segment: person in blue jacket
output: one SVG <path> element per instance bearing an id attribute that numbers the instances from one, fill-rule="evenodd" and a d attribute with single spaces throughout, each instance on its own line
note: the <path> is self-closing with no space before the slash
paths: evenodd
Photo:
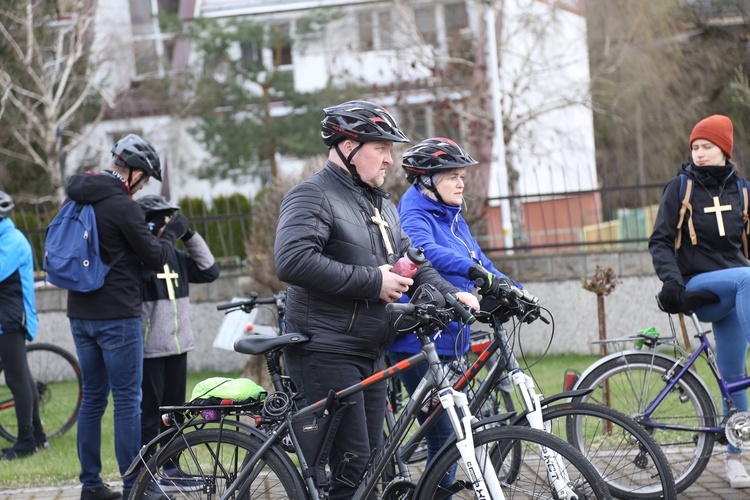
<path id="1" fill-rule="evenodd" d="M 423 247 L 425 256 L 442 277 L 463 292 L 472 292 L 475 280 L 482 278 L 484 282 L 482 293 L 496 295 L 500 287 L 511 285 L 520 286 L 495 268 L 482 251 L 461 214 L 463 202 L 464 181 L 467 168 L 478 163 L 457 144 L 449 139 L 437 137 L 424 140 L 404 153 L 402 167 L 412 185 L 401 198 L 398 208 L 403 227 L 415 247 Z M 463 356 L 470 347 L 470 334 L 468 325 L 461 326 L 455 322 L 449 324 L 434 340 L 439 356 L 447 363 Z M 428 463 L 453 433 L 449 418 L 445 414 L 427 435 Z M 393 364 L 422 350 L 416 335 L 402 335 L 397 337 L 389 349 L 389 358 Z M 428 368 L 426 364 L 398 374 L 406 388 L 411 394 Z M 417 418 L 422 422 L 427 416 L 420 413 Z"/>
<path id="2" fill-rule="evenodd" d="M 16 441 L 12 447 L 3 449 L 0 455 L 0 460 L 10 460 L 35 454 L 38 446 L 47 447 L 47 441 L 40 418 L 38 393 L 30 372 L 26 355 L 26 341 L 35 339 L 37 330 L 38 320 L 35 308 L 33 262 L 31 246 L 21 231 L 16 228 L 12 220 L 8 217 L 14 206 L 12 197 L 0 190 L 0 361 L 2 362 L 6 383 L 14 398 L 18 429 Z"/>

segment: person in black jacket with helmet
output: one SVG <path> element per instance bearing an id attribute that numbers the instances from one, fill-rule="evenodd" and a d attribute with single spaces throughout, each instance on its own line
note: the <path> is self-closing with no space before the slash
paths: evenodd
<path id="1" fill-rule="evenodd" d="M 379 105 L 365 101 L 352 101 L 324 109 L 320 135 L 330 152 L 324 168 L 289 191 L 282 200 L 275 242 L 274 259 L 278 277 L 288 284 L 285 330 L 310 335 L 310 341 L 298 347 L 287 347 L 284 354 L 289 374 L 300 392 L 303 404 L 310 404 L 327 396 L 329 390 L 338 390 L 359 382 L 383 367 L 383 354 L 395 337 L 395 332 L 384 306 L 425 283 L 433 284 L 443 294 L 456 293 L 457 289 L 442 278 L 428 263 L 421 266 L 411 279 L 392 273 L 390 268 L 411 246 L 389 194 L 381 188 L 387 170 L 392 164 L 391 150 L 394 143 L 409 142 L 389 112 Z M 330 499 L 350 499 L 354 490 L 351 486 L 362 474 L 372 451 L 381 447 L 386 400 L 384 382 L 342 400 L 350 403 L 334 439 L 329 458 L 331 474 Z M 478 301 L 471 293 L 461 292 L 456 294 L 463 303 L 478 309 Z"/>
<path id="2" fill-rule="evenodd" d="M 143 339 L 140 320 L 141 310 L 141 265 L 161 271 L 173 251 L 175 242 L 187 231 L 187 220 L 179 215 L 171 219 L 159 239 L 150 232 L 142 209 L 131 197 L 151 179 L 162 180 L 159 157 L 151 144 L 137 135 L 129 134 L 118 141 L 112 149 L 112 165 L 101 173 L 90 172 L 72 176 L 66 190 L 68 197 L 79 203 L 92 205 L 96 216 L 102 262 L 111 267 L 102 288 L 88 293 L 68 291 L 67 311 L 83 378 L 83 398 L 78 420 L 77 446 L 81 470 L 79 478 L 82 484 L 81 499 L 114 499 L 122 497 L 120 493 L 111 490 L 101 479 L 101 424 L 110 390 L 114 401 L 115 453 L 121 474 L 125 473 L 141 446 L 140 411 L 143 353 Z M 123 479 L 123 492 L 126 497 L 135 479 L 131 476 Z"/>
<path id="3" fill-rule="evenodd" d="M 181 405 L 185 401 L 187 378 L 187 352 L 195 350 L 195 340 L 191 324 L 190 311 L 189 283 L 213 283 L 219 276 L 219 268 L 205 240 L 196 231 L 188 230 L 181 238 L 186 251 L 175 249 L 159 272 L 146 268 L 143 275 L 141 324 L 143 332 L 144 344 L 143 376 L 141 410 L 141 441 L 144 446 L 167 428 L 162 421 L 160 407 Z M 160 236 L 166 225 L 180 208 L 161 195 L 145 195 L 136 200 L 143 210 L 152 235 Z M 161 484 L 164 491 L 174 490 L 170 479 Z M 174 476 L 180 474 L 177 469 L 164 471 L 166 475 Z"/>

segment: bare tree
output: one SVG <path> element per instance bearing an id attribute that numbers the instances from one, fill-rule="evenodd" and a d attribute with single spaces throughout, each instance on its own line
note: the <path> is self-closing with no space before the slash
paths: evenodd
<path id="1" fill-rule="evenodd" d="M 0 117 L 7 134 L 6 139 L 0 146 L 0 155 L 4 155 L 9 162 L 14 162 L 21 173 L 33 167 L 39 168 L 47 179 L 47 189 L 61 201 L 63 196 L 64 164 L 66 153 L 76 147 L 84 138 L 78 131 L 84 123 L 90 124 L 100 120 L 104 110 L 104 100 L 97 86 L 98 79 L 93 77 L 99 62 L 92 52 L 95 1 L 91 0 L 74 0 L 51 2 L 43 0 L 8 0 L 0 8 L 0 51 L 3 57 L 3 65 L 0 69 Z"/>

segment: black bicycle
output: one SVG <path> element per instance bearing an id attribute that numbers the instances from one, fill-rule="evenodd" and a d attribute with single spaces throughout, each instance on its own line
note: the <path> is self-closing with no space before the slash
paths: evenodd
<path id="1" fill-rule="evenodd" d="M 434 388 L 439 388 L 440 403 L 453 422 L 456 437 L 425 469 L 416 485 L 395 478 L 381 490 L 383 499 L 424 498 L 611 498 L 604 482 L 590 463 L 574 447 L 547 432 L 518 426 L 476 428 L 465 394 L 451 388 L 430 336 L 449 322 L 472 316 L 451 297 L 446 297 L 447 306 L 436 300 L 421 304 L 389 304 L 389 311 L 413 317 L 418 324 L 416 333 L 423 347 L 421 352 L 354 385 L 304 408 L 296 407 L 297 394 L 291 381 L 280 373 L 278 363 L 282 347 L 307 341 L 303 334 L 289 333 L 277 337 L 247 336 L 234 343 L 238 352 L 264 356 L 275 390 L 260 400 L 245 403 L 196 407 L 192 405 L 163 408 L 172 427 L 143 448 L 142 455 L 135 460 L 127 474 L 139 473 L 133 491 L 134 498 L 144 498 L 152 492 L 179 491 L 180 498 L 305 499 L 323 499 L 327 497 L 327 474 L 325 468 L 331 438 L 346 411 L 345 397 L 426 361 L 429 365 L 428 373 L 397 421 L 382 450 L 376 450 L 364 475 L 357 480 L 355 498 L 365 498 L 380 486 L 383 474 L 407 430 Z M 458 468 L 451 486 L 441 484 L 446 474 L 458 462 Z M 166 444 L 149 457 L 148 450 L 158 441 Z M 492 417 L 499 423 L 510 416 L 503 415 Z"/>

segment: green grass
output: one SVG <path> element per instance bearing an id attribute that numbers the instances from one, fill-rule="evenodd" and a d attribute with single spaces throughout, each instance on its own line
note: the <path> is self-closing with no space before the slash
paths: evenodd
<path id="1" fill-rule="evenodd" d="M 27 458 L 0 462 L 0 489 L 9 489 L 34 486 L 78 484 L 78 477 L 80 469 L 76 448 L 76 426 L 62 436 L 51 440 L 49 449 Z M 120 482 L 119 470 L 114 454 L 113 406 L 111 398 L 102 422 L 102 477 L 105 481 Z M 240 376 L 239 373 L 200 372 L 189 374 L 187 386 L 187 398 L 196 383 L 206 378 L 214 376 L 226 376 L 231 377 Z M 4 447 L 11 446 L 0 438 L 0 446 Z"/>

